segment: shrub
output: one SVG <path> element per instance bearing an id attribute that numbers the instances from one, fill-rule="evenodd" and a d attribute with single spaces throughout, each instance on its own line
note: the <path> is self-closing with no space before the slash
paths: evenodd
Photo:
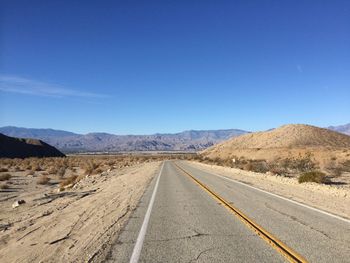
<path id="1" fill-rule="evenodd" d="M 26 174 L 26 176 L 33 175 L 35 174 L 35 171 L 28 171 Z"/>
<path id="2" fill-rule="evenodd" d="M 11 177 L 11 175 L 7 173 L 5 174 L 1 174 L 0 177 L 0 181 L 5 181 L 10 179 Z"/>
<path id="3" fill-rule="evenodd" d="M 42 176 L 38 179 L 37 184 L 45 185 L 49 183 L 50 179 L 50 178 L 44 175 L 45 176 Z"/>
<path id="4" fill-rule="evenodd" d="M 256 172 L 263 173 L 267 173 L 265 172 L 269 171 L 269 168 L 266 162 L 267 161 L 262 160 L 259 160 L 255 161 L 251 161 L 245 164 L 243 167 L 244 170 Z"/>
<path id="5" fill-rule="evenodd" d="M 306 172 L 300 175 L 298 179 L 299 184 L 300 183 L 309 182 L 322 183 L 326 183 L 327 181 L 326 174 L 322 172 L 318 171 L 312 171 L 310 172 Z"/>
<path id="6" fill-rule="evenodd" d="M 50 174 L 55 174 L 59 171 L 58 170 L 56 167 L 52 166 L 46 171 Z"/>
<path id="7" fill-rule="evenodd" d="M 57 172 L 57 175 L 61 177 L 63 177 L 65 175 L 66 169 L 65 167 L 60 167 Z"/>
<path id="8" fill-rule="evenodd" d="M 341 167 L 342 171 L 346 172 L 350 172 L 350 160 L 347 160 L 341 164 Z"/>
<path id="9" fill-rule="evenodd" d="M 9 186 L 6 184 L 1 184 L 0 187 L 0 189 L 9 189 Z"/>
<path id="10" fill-rule="evenodd" d="M 60 182 L 60 187 L 62 187 L 75 183 L 78 177 L 76 176 L 78 175 L 73 175 L 65 179 Z"/>

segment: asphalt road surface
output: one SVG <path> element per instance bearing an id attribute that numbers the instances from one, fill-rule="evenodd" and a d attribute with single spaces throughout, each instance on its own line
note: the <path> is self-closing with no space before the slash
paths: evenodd
<path id="1" fill-rule="evenodd" d="M 149 186 L 136 209 L 110 252 L 107 262 L 288 262 L 287 258 L 277 249 L 266 241 L 243 222 L 221 202 L 191 178 L 188 174 L 209 188 L 231 205 L 241 211 L 253 221 L 269 232 L 283 244 L 309 262 L 350 262 L 350 221 L 340 219 L 272 195 L 262 192 L 229 179 L 205 172 L 193 167 L 187 162 L 165 161 L 159 174 Z"/>

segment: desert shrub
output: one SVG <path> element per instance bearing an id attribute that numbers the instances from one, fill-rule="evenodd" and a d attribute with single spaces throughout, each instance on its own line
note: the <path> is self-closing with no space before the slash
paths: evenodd
<path id="1" fill-rule="evenodd" d="M 275 166 L 270 166 L 269 170 L 272 174 L 277 175 L 282 175 L 287 173 L 287 172 L 283 167 Z"/>
<path id="2" fill-rule="evenodd" d="M 243 164 L 243 169 L 249 171 L 257 172 L 261 173 L 265 173 L 270 170 L 269 169 L 267 162 L 263 160 L 252 160 L 250 161 L 244 165 Z"/>
<path id="3" fill-rule="evenodd" d="M 59 177 L 63 177 L 64 176 L 66 172 L 66 168 L 64 167 L 60 167 L 57 172 L 57 174 Z"/>
<path id="4" fill-rule="evenodd" d="M 49 183 L 50 179 L 50 178 L 44 175 L 42 176 L 37 180 L 37 184 L 45 185 Z"/>
<path id="5" fill-rule="evenodd" d="M 60 182 L 60 187 L 62 187 L 75 183 L 78 177 L 77 175 L 73 175 L 65 179 Z"/>
<path id="6" fill-rule="evenodd" d="M 8 169 L 6 168 L 0 168 L 0 172 L 8 172 Z"/>
<path id="7" fill-rule="evenodd" d="M 35 173 L 36 172 L 31 170 L 27 172 L 26 175 L 27 176 L 34 175 Z"/>
<path id="8" fill-rule="evenodd" d="M 310 156 L 308 156 L 304 158 L 300 158 L 294 159 L 288 158 L 281 160 L 280 164 L 285 170 L 290 171 L 304 172 L 311 171 L 316 167 L 315 163 L 311 160 Z"/>
<path id="9" fill-rule="evenodd" d="M 340 164 L 340 169 L 344 172 L 350 172 L 350 160 L 346 160 L 346 161 Z"/>
<path id="10" fill-rule="evenodd" d="M 326 183 L 327 181 L 326 174 L 322 172 L 318 171 L 312 171 L 310 172 L 306 172 L 300 175 L 298 179 L 299 184 L 300 183 L 309 182 L 322 183 Z"/>
<path id="11" fill-rule="evenodd" d="M 18 172 L 22 170 L 21 169 L 19 166 L 15 166 L 13 170 L 14 172 Z"/>
<path id="12" fill-rule="evenodd" d="M 98 168 L 94 170 L 93 169 L 92 174 L 99 174 L 103 172 L 103 169 L 102 168 Z"/>
<path id="13" fill-rule="evenodd" d="M 1 189 L 5 190 L 3 189 L 9 189 L 9 185 L 5 184 L 1 184 L 0 186 L 0 190 Z"/>
<path id="14" fill-rule="evenodd" d="M 50 168 L 46 171 L 50 174 L 57 174 L 58 170 L 55 166 L 53 166 L 49 167 Z"/>
<path id="15" fill-rule="evenodd" d="M 0 181 L 5 181 L 10 179 L 11 178 L 11 174 L 7 173 L 5 174 L 1 174 L 0 177 Z"/>

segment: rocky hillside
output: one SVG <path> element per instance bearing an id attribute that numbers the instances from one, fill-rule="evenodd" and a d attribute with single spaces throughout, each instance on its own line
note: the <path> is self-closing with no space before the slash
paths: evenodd
<path id="1" fill-rule="evenodd" d="M 65 155 L 59 151 L 57 149 L 42 141 L 34 139 L 28 139 L 16 138 L 7 136 L 0 133 L 0 158 L 6 157 L 7 158 L 15 158 L 38 157 L 64 157 Z"/>
<path id="2" fill-rule="evenodd" d="M 105 133 L 91 133 L 84 135 L 63 131 L 48 129 L 32 129 L 13 127 L 1 127 L 0 132 L 9 136 L 22 137 L 27 137 L 39 139 L 55 147 L 64 152 L 107 152 L 130 151 L 191 151 L 202 150 L 224 140 L 247 133 L 246 131 L 236 129 L 220 130 L 186 131 L 173 134 L 136 135 L 117 135 Z"/>

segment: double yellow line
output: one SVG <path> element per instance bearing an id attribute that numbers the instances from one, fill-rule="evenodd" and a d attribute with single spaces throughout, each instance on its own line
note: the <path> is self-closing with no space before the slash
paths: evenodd
<path id="1" fill-rule="evenodd" d="M 216 193 L 210 189 L 204 184 L 197 179 L 188 172 L 181 167 L 174 163 L 176 167 L 188 176 L 202 188 L 206 191 L 213 197 L 221 203 L 232 213 L 236 216 L 251 229 L 255 232 L 264 240 L 271 246 L 286 258 L 289 262 L 298 263 L 306 263 L 307 261 L 306 259 L 286 245 L 263 228 L 238 209 L 230 204 Z"/>

